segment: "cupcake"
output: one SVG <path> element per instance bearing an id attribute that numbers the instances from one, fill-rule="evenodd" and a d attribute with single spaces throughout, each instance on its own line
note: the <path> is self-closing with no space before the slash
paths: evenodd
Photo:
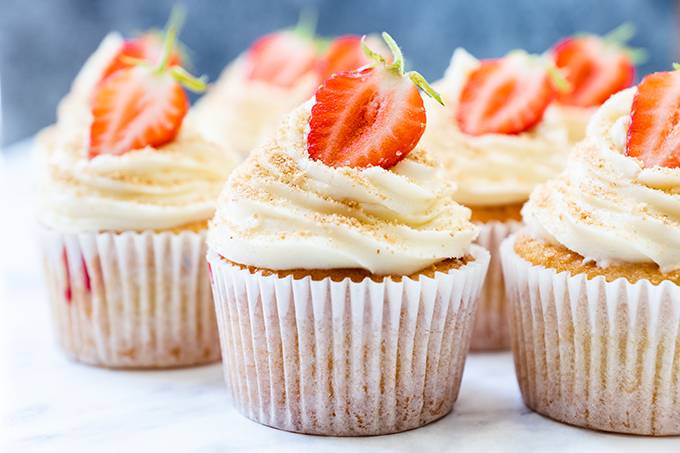
<path id="1" fill-rule="evenodd" d="M 632 85 L 634 78 L 634 64 L 640 61 L 643 56 L 641 49 L 633 49 L 626 46 L 626 42 L 632 38 L 634 30 L 631 24 L 626 23 L 602 37 L 594 34 L 581 34 L 563 39 L 551 49 L 550 54 L 555 65 L 564 75 L 569 84 L 569 89 L 557 93 L 555 107 L 562 116 L 568 129 L 570 142 L 575 143 L 584 138 L 588 121 L 598 107 L 612 95 Z"/>
<path id="2" fill-rule="evenodd" d="M 644 78 L 638 88 L 629 88 L 609 98 L 592 118 L 585 139 L 576 146 L 562 175 L 536 188 L 522 212 L 528 228 L 505 240 L 501 248 L 512 321 L 512 343 L 518 380 L 525 403 L 531 409 L 562 422 L 599 430 L 648 435 L 680 435 L 679 379 L 680 311 L 680 155 L 677 138 L 680 72 L 655 73 Z"/>
<path id="3" fill-rule="evenodd" d="M 68 356 L 78 361 L 108 367 L 171 367 L 213 362 L 220 358 L 219 343 L 207 270 L 204 264 L 206 230 L 220 190 L 237 158 L 205 139 L 184 118 L 190 104 L 182 85 L 198 88 L 204 83 L 188 75 L 180 66 L 173 48 L 175 28 L 172 24 L 159 48 L 145 48 L 144 52 L 132 51 L 157 42 L 142 37 L 124 42 L 118 35 L 109 35 L 81 71 L 59 109 L 57 123 L 40 134 L 38 144 L 42 169 L 38 209 L 41 242 L 47 286 L 58 342 Z"/>
<path id="4" fill-rule="evenodd" d="M 451 411 L 458 392 L 478 293 L 488 264 L 488 252 L 471 244 L 478 232 L 469 221 L 470 211 L 453 201 L 451 184 L 441 177 L 437 165 L 418 144 L 426 123 L 424 106 L 416 85 L 435 96 L 420 74 L 403 72 L 403 59 L 397 45 L 385 34 L 395 55 L 393 64 L 367 50 L 377 62 L 360 70 L 337 74 L 323 83 L 312 100 L 292 112 L 269 142 L 253 152 L 231 175 L 222 194 L 208 234 L 208 255 L 223 353 L 225 377 L 234 404 L 242 414 L 264 425 L 302 433 L 345 436 L 386 434 L 416 428 L 437 419 Z"/>
<path id="5" fill-rule="evenodd" d="M 254 147 L 263 143 L 275 130 L 285 115 L 312 96 L 319 83 L 334 73 L 358 68 L 369 62 L 360 48 L 360 37 L 351 35 L 338 37 L 327 45 L 304 26 L 299 26 L 292 30 L 284 30 L 267 35 L 254 42 L 250 48 L 225 68 L 218 81 L 196 105 L 195 112 L 204 134 L 214 141 L 231 149 L 245 158 Z"/>
<path id="6" fill-rule="evenodd" d="M 472 209 L 472 221 L 480 228 L 478 243 L 490 251 L 491 257 L 488 274 L 480 298 L 476 322 L 471 341 L 471 350 L 496 350 L 509 348 L 509 330 L 503 280 L 498 249 L 502 240 L 521 227 L 520 209 L 535 186 L 560 172 L 569 150 L 568 132 L 562 117 L 550 102 L 555 92 L 549 73 L 549 63 L 544 59 L 517 50 L 500 59 L 479 61 L 463 49 L 456 49 L 443 79 L 433 84 L 444 100 L 444 107 L 427 100 L 428 122 L 422 143 L 444 166 L 448 176 L 457 186 L 454 199 Z"/>

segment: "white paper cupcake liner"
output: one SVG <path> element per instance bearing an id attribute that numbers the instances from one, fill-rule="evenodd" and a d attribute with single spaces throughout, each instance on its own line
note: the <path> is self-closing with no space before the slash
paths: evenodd
<path id="1" fill-rule="evenodd" d="M 388 278 L 379 283 L 367 278 L 360 282 L 323 280 L 299 279 L 254 273 L 231 264 L 212 252 L 208 254 L 224 361 L 225 379 L 233 401 L 240 412 L 254 421 L 284 430 L 313 434 L 347 436 L 384 434 L 416 428 L 442 417 L 452 410 L 459 389 L 477 299 L 488 264 L 488 252 L 476 246 L 471 250 L 476 260 L 459 269 L 413 280 L 407 277 L 395 282 Z"/>
<path id="2" fill-rule="evenodd" d="M 512 345 L 518 382 L 526 405 L 535 411 L 557 420 L 578 426 L 607 431 L 648 435 L 680 435 L 680 286 L 668 281 L 656 286 L 645 279 L 632 284 L 622 278 L 611 282 L 599 277 L 588 280 L 585 275 L 573 275 L 530 264 L 514 252 L 514 235 L 502 244 L 501 252 L 511 312 Z"/>
<path id="3" fill-rule="evenodd" d="M 58 342 L 67 355 L 79 361 L 98 366 L 146 368 L 187 366 L 217 361 L 220 357 L 219 342 L 205 257 L 205 232 L 165 232 L 81 233 L 65 234 L 42 228 L 40 234 L 46 279 Z"/>
<path id="4" fill-rule="evenodd" d="M 523 227 L 523 223 L 516 221 L 501 222 L 495 221 L 485 223 L 477 223 L 480 233 L 476 243 L 488 250 L 491 256 L 487 275 L 480 294 L 475 322 L 470 342 L 470 351 L 482 351 L 505 350 L 510 349 L 509 319 L 506 295 L 500 255 L 500 247 L 503 240 Z"/>

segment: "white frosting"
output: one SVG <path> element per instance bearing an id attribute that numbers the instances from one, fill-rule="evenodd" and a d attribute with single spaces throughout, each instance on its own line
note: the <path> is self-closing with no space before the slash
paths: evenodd
<path id="1" fill-rule="evenodd" d="M 316 75 L 311 73 L 300 79 L 292 88 L 283 88 L 260 81 L 246 79 L 244 57 L 242 56 L 229 65 L 223 72 L 216 84 L 197 103 L 193 113 L 196 117 L 196 121 L 204 135 L 217 143 L 233 150 L 245 158 L 252 149 L 264 142 L 276 128 L 285 115 L 312 95 L 318 84 Z"/>
<path id="2" fill-rule="evenodd" d="M 197 133 L 195 125 L 186 120 L 174 141 L 158 149 L 150 147 L 130 151 L 120 156 L 101 155 L 89 160 L 87 153 L 90 126 L 92 118 L 89 106 L 89 99 L 103 72 L 122 44 L 122 38 L 116 34 L 109 34 L 88 60 L 73 83 L 72 90 L 60 104 L 57 124 L 47 129 L 38 137 L 38 147 L 41 151 L 42 175 L 38 215 L 40 221 L 47 226 L 62 231 L 83 231 L 168 229 L 207 220 L 212 216 L 220 189 L 238 158 L 203 138 Z"/>
<path id="3" fill-rule="evenodd" d="M 425 99 L 428 116 L 428 124 L 421 143 L 439 159 L 458 186 L 455 197 L 458 202 L 468 205 L 481 206 L 501 205 L 524 202 L 536 185 L 559 173 L 563 168 L 569 148 L 568 131 L 561 113 L 553 106 L 548 108 L 541 122 L 529 131 L 517 135 L 491 134 L 476 136 L 467 135 L 458 129 L 455 116 L 460 94 L 471 72 L 478 67 L 480 62 L 460 47 L 454 53 L 444 78 L 433 85 L 441 93 L 445 103 L 443 107 L 429 99 Z"/>
<path id="4" fill-rule="evenodd" d="M 524 219 L 534 234 L 552 242 L 561 244 L 602 266 L 615 262 L 654 262 L 665 272 L 680 269 L 680 169 L 658 167 L 644 168 L 641 161 L 625 155 L 625 143 L 630 120 L 630 110 L 636 88 L 629 88 L 611 97 L 596 113 L 589 124 L 586 139 L 578 145 L 570 157 L 566 170 L 557 178 L 538 187 L 523 210 Z"/>
<path id="5" fill-rule="evenodd" d="M 593 114 L 597 111 L 597 107 L 585 107 L 566 105 L 556 103 L 551 106 L 551 109 L 556 111 L 562 121 L 567 129 L 569 142 L 574 144 L 580 141 L 585 137 L 587 125 Z"/>
<path id="6" fill-rule="evenodd" d="M 232 174 L 222 194 L 208 234 L 209 246 L 222 256 L 237 263 L 271 269 L 312 269 L 361 268 L 377 274 L 410 274 L 444 259 L 465 256 L 478 231 L 469 221 L 470 211 L 454 202 L 451 196 L 452 186 L 441 177 L 438 168 L 422 149 L 416 149 L 390 171 L 379 167 L 357 169 L 348 167 L 334 168 L 309 158 L 305 147 L 311 102 L 294 111 L 282 125 L 270 142 L 255 151 Z"/>

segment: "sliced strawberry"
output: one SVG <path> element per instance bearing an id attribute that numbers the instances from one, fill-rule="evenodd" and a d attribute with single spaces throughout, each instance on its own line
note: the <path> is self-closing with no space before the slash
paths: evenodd
<path id="1" fill-rule="evenodd" d="M 93 124 L 91 124 L 89 158 L 102 154 L 118 155 L 133 149 L 137 149 L 147 146 L 160 146 L 173 140 L 179 130 L 189 106 L 188 98 L 181 86 L 169 73 L 156 73 L 152 69 L 139 66 L 117 71 L 101 83 L 94 94 L 92 105 Z"/>
<path id="2" fill-rule="evenodd" d="M 555 46 L 552 53 L 555 64 L 564 74 L 571 87 L 569 91 L 558 94 L 557 101 L 563 104 L 585 107 L 599 106 L 613 94 L 631 85 L 634 79 L 634 65 L 629 56 L 622 47 L 608 43 L 600 37 L 593 35 L 566 38 Z"/>
<path id="3" fill-rule="evenodd" d="M 487 60 L 483 60 L 478 68 L 471 73 L 460 95 L 456 119 L 460 130 L 471 135 L 480 135 L 489 133 L 516 134 L 527 130 L 540 122 L 547 107 L 553 98 L 554 90 L 546 66 L 535 58 L 523 53 L 513 53 L 503 58 Z"/>
<path id="4" fill-rule="evenodd" d="M 151 146 L 157 147 L 172 141 L 178 133 L 189 107 L 188 98 L 182 87 L 186 87 L 194 91 L 201 91 L 205 89 L 205 81 L 194 77 L 173 62 L 177 34 L 183 15 L 180 10 L 174 9 L 166 30 L 159 58 L 152 66 L 145 60 L 132 62 L 132 66 L 116 70 L 98 84 L 91 99 L 91 112 L 93 119 L 90 128 L 90 140 L 88 154 L 91 159 L 101 154 L 119 155 L 131 150 Z"/>
<path id="5" fill-rule="evenodd" d="M 104 71 L 101 78 L 102 80 L 118 70 L 132 67 L 134 64 L 130 61 L 131 59 L 145 61 L 151 64 L 156 64 L 161 56 L 163 45 L 162 37 L 155 33 L 146 33 L 134 39 L 124 41 L 123 45 L 117 54 Z M 170 55 L 168 65 L 170 66 L 181 65 L 182 61 L 180 53 L 176 50 Z"/>
<path id="6" fill-rule="evenodd" d="M 336 73 L 324 82 L 317 90 L 309 124 L 310 130 L 306 140 L 310 157 L 333 167 L 346 166 L 360 168 L 375 166 L 390 168 L 406 157 L 418 142 L 426 127 L 426 116 L 423 102 L 417 87 L 421 88 L 440 101 L 438 94 L 432 90 L 422 76 L 414 72 L 404 74 L 402 53 L 390 36 L 384 33 L 384 37 L 394 55 L 393 64 L 387 64 L 381 56 L 367 49 L 367 53 L 377 64 L 354 71 Z"/>
<path id="7" fill-rule="evenodd" d="M 626 155 L 640 159 L 646 167 L 660 166 L 672 168 L 680 168 L 680 70 L 668 72 L 657 72 L 644 77 L 638 87 L 631 109 L 631 122 L 628 132 L 626 147 Z"/>
<path id="8" fill-rule="evenodd" d="M 325 80 L 335 73 L 354 70 L 371 63 L 371 60 L 366 56 L 361 47 L 361 37 L 353 35 L 337 37 L 331 44 L 323 57 L 319 60 L 318 69 L 321 80 Z"/>
<path id="9" fill-rule="evenodd" d="M 279 32 L 264 36 L 255 42 L 248 51 L 246 59 L 246 75 L 248 79 L 263 81 L 279 87 L 288 88 L 292 86 L 304 75 L 314 68 L 316 61 L 316 50 L 313 40 L 300 36 L 294 32 Z"/>

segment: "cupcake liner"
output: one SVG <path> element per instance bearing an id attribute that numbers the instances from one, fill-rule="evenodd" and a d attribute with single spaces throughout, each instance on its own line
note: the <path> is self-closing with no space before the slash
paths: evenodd
<path id="1" fill-rule="evenodd" d="M 523 227 L 523 223 L 516 221 L 501 222 L 494 221 L 485 223 L 476 223 L 480 233 L 476 243 L 488 250 L 491 256 L 487 275 L 480 294 L 475 322 L 470 342 L 470 351 L 484 351 L 505 350 L 510 349 L 509 316 L 500 256 L 500 247 L 503 240 Z"/>
<path id="2" fill-rule="evenodd" d="M 46 279 L 58 343 L 69 357 L 89 364 L 110 367 L 152 368 L 185 366 L 213 362 L 220 359 L 219 342 L 207 268 L 203 260 L 206 252 L 205 232 L 159 233 L 149 232 L 97 233 L 61 233 L 41 227 L 40 236 Z"/>
<path id="3" fill-rule="evenodd" d="M 588 280 L 584 274 L 574 275 L 530 264 L 514 252 L 514 235 L 502 243 L 501 251 L 511 314 L 512 346 L 518 382 L 526 405 L 533 410 L 556 420 L 583 427 L 613 432 L 649 435 L 680 435 L 680 286 L 668 281 L 656 286 L 644 279 L 633 284 L 622 278 L 608 283 L 602 276 Z"/>
<path id="4" fill-rule="evenodd" d="M 347 436 L 384 434 L 416 428 L 442 417 L 451 411 L 458 394 L 477 299 L 488 264 L 488 252 L 476 246 L 471 250 L 476 259 L 462 268 L 445 273 L 437 272 L 433 279 L 422 275 L 417 281 L 406 277 L 397 282 L 387 277 L 380 283 L 367 278 L 360 282 L 342 280 L 281 277 L 248 271 L 224 260 L 213 251 L 208 254 L 224 361 L 225 379 L 234 404 L 243 415 L 257 422 L 284 430 L 313 434 Z"/>

